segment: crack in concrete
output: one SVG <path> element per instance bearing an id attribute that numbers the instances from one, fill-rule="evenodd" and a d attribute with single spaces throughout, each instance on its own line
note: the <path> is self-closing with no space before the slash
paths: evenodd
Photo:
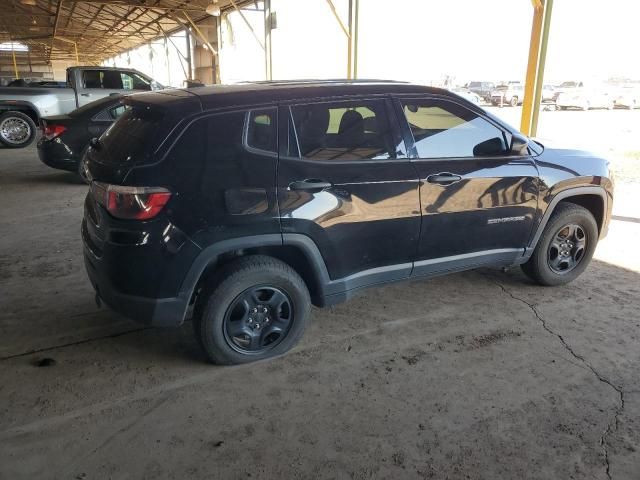
<path id="1" fill-rule="evenodd" d="M 54 350 L 83 344 L 106 339 L 114 338 L 150 329 L 153 327 L 141 327 L 139 328 L 132 329 L 102 336 L 79 340 L 74 342 L 36 349 L 6 356 L 0 357 L 0 361 L 8 360 Z"/>
<path id="2" fill-rule="evenodd" d="M 490 276 L 483 275 L 497 285 L 503 292 L 515 300 L 527 305 L 539 321 L 544 329 L 550 334 L 558 338 L 567 351 L 591 371 L 600 382 L 604 383 L 616 391 L 619 397 L 619 405 L 616 409 L 613 421 L 607 423 L 607 427 L 601 436 L 600 441 L 600 445 L 603 451 L 607 478 L 611 480 L 609 453 L 607 439 L 610 434 L 618 430 L 620 416 L 624 410 L 625 406 L 625 394 L 622 388 L 616 385 L 610 380 L 603 376 L 581 355 L 575 352 L 571 346 L 566 341 L 562 335 L 552 330 L 548 325 L 546 321 L 540 314 L 535 304 L 530 303 L 524 299 L 515 295 L 499 282 Z"/>

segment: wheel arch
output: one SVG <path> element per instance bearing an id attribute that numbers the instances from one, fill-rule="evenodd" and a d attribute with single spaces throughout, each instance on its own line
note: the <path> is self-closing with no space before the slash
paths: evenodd
<path id="1" fill-rule="evenodd" d="M 25 101 L 13 101 L 9 103 L 5 102 L 0 102 L 0 115 L 9 112 L 14 111 L 22 113 L 27 115 L 33 120 L 37 127 L 39 126 L 40 116 L 39 111 L 35 105 L 29 102 Z"/>
<path id="2" fill-rule="evenodd" d="M 323 259 L 315 243 L 308 236 L 297 234 L 266 234 L 225 240 L 203 249 L 191 266 L 182 284 L 179 295 L 185 302 L 184 320 L 190 307 L 195 306 L 199 294 L 206 285 L 215 280 L 220 267 L 238 258 L 253 255 L 267 255 L 278 259 L 288 264 L 302 277 L 309 290 L 313 304 L 319 306 L 323 305 L 325 293 L 325 287 L 329 281 L 328 273 Z"/>
<path id="3" fill-rule="evenodd" d="M 567 189 L 556 194 L 551 200 L 539 223 L 527 248 L 529 254 L 534 250 L 552 214 L 560 203 L 572 203 L 583 207 L 590 211 L 596 220 L 599 235 L 602 235 L 605 227 L 605 223 L 607 208 L 607 193 L 604 188 L 597 186 L 586 186 Z"/>

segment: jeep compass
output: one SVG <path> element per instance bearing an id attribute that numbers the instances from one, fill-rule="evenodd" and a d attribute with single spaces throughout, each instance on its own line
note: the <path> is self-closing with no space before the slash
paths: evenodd
<path id="1" fill-rule="evenodd" d="M 607 161 L 585 152 L 548 148 L 526 137 L 481 108 L 446 90 L 395 82 L 373 81 L 300 81 L 251 83 L 145 93 L 126 98 L 127 110 L 99 139 L 94 139 L 85 157 L 84 172 L 90 183 L 82 226 L 86 268 L 97 297 L 117 312 L 154 326 L 177 326 L 192 319 L 197 338 L 210 360 L 221 365 L 248 362 L 284 353 L 296 345 L 309 321 L 311 305 L 324 306 L 342 302 L 366 287 L 404 280 L 418 279 L 485 266 L 506 267 L 520 264 L 528 276 L 541 285 L 561 285 L 576 279 L 589 264 L 598 240 L 606 233 L 612 205 L 613 188 Z"/>

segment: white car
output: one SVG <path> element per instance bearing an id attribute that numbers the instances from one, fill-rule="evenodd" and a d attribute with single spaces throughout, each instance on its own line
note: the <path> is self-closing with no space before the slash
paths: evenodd
<path id="1" fill-rule="evenodd" d="M 615 107 L 624 108 L 629 109 L 640 108 L 640 86 L 628 85 L 620 88 L 616 95 L 614 102 Z"/>
<path id="2" fill-rule="evenodd" d="M 614 96 L 609 93 L 604 87 L 597 87 L 593 88 L 587 87 L 580 87 L 560 92 L 556 99 L 556 109 L 563 110 L 570 108 L 585 110 L 601 108 L 604 109 L 614 109 Z"/>
<path id="3" fill-rule="evenodd" d="M 522 84 L 514 82 L 509 83 L 511 84 L 497 86 L 495 90 L 491 94 L 491 103 L 496 106 L 510 105 L 510 106 L 514 107 L 522 104 L 524 97 L 524 88 Z"/>
<path id="4" fill-rule="evenodd" d="M 451 91 L 459 96 L 464 98 L 469 101 L 475 104 L 480 104 L 483 100 L 481 96 L 465 88 L 455 88 L 451 90 Z"/>

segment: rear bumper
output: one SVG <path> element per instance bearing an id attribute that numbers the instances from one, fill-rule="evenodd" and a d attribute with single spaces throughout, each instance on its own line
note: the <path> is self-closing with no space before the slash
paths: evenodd
<path id="1" fill-rule="evenodd" d="M 86 270 L 91 283 L 95 290 L 98 297 L 112 310 L 135 321 L 148 325 L 166 327 L 174 327 L 182 324 L 188 301 L 178 297 L 164 298 L 149 298 L 125 294 L 118 291 L 106 276 L 100 274 L 100 268 L 95 264 L 99 261 L 85 245 L 84 250 L 84 257 Z"/>
<path id="2" fill-rule="evenodd" d="M 80 160 L 80 158 L 70 151 L 66 145 L 52 141 L 48 141 L 43 138 L 38 141 L 37 147 L 39 159 L 46 165 L 52 168 L 65 170 L 75 172 L 77 172 Z"/>
<path id="3" fill-rule="evenodd" d="M 181 325 L 185 318 L 191 298 L 190 291 L 183 291 L 177 288 L 161 288 L 156 291 L 149 291 L 150 296 L 144 295 L 141 288 L 145 285 L 165 285 L 158 270 L 151 270 L 145 267 L 144 259 L 148 256 L 142 248 L 104 243 L 100 249 L 92 239 L 85 219 L 82 223 L 82 232 L 85 268 L 90 281 L 98 297 L 112 310 L 142 324 L 163 327 L 173 327 Z M 172 283 L 180 284 L 183 276 L 168 275 Z M 166 256 L 160 258 L 152 252 L 148 253 L 159 264 L 158 260 L 167 260 Z M 175 296 L 167 296 L 166 292 L 170 295 L 175 291 Z"/>
<path id="4" fill-rule="evenodd" d="M 135 321 L 147 325 L 169 327 L 181 325 L 186 305 L 180 298 L 171 298 L 153 299 L 119 293 L 107 279 L 101 278 L 96 269 L 91 262 L 90 255 L 85 250 L 85 264 L 88 275 L 98 297 L 112 310 Z"/>

